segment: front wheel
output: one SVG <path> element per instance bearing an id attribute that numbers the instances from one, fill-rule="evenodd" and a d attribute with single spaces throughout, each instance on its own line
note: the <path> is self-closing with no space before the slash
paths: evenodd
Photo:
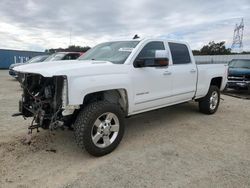
<path id="1" fill-rule="evenodd" d="M 88 152 L 92 155 L 97 156 L 102 156 L 107 154 L 113 151 L 119 144 L 123 136 L 124 132 L 124 114 L 119 105 L 114 104 L 106 101 L 99 101 L 91 103 L 87 106 L 79 113 L 74 126 L 75 128 L 75 135 L 77 144 L 82 148 L 85 148 L 87 152 Z"/>
<path id="2" fill-rule="evenodd" d="M 213 114 L 217 111 L 220 101 L 220 91 L 218 87 L 211 85 L 207 94 L 204 98 L 199 101 L 199 108 L 200 112 L 207 114 Z"/>

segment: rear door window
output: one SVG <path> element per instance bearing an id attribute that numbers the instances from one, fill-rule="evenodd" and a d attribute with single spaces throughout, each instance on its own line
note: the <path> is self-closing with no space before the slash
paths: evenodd
<path id="1" fill-rule="evenodd" d="M 186 45 L 184 44 L 175 43 L 169 42 L 169 46 L 172 56 L 173 65 L 174 64 L 186 64 L 191 63 L 191 59 L 190 56 L 189 51 Z"/>

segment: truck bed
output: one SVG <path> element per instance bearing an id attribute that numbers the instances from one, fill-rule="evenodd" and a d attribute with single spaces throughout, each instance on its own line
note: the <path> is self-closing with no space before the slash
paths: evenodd
<path id="1" fill-rule="evenodd" d="M 222 86 L 221 84 L 220 90 L 222 90 L 225 88 L 227 81 L 228 64 L 214 64 L 208 63 L 206 64 L 197 64 L 198 73 L 197 77 L 197 86 L 196 99 L 199 98 L 208 92 L 208 87 L 210 84 L 210 79 L 207 78 L 221 77 L 223 74 Z"/>

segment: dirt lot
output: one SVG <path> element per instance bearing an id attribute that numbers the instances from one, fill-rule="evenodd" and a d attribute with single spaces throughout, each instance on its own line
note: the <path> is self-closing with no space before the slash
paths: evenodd
<path id="1" fill-rule="evenodd" d="M 112 154 L 99 158 L 92 157 L 77 147 L 74 141 L 73 131 L 61 130 L 52 132 L 46 131 L 34 133 L 31 145 L 23 145 L 20 141 L 27 132 L 29 120 L 24 121 L 21 117 L 12 118 L 11 114 L 17 111 L 17 104 L 20 94 L 19 84 L 7 75 L 7 71 L 0 71 L 0 187 L 99 187 L 196 187 L 250 187 L 250 100 L 244 100 L 223 95 L 220 108 L 216 114 L 211 116 L 200 114 L 196 103 L 188 103 L 139 115 L 126 120 L 126 132 L 123 140 L 118 148 Z"/>

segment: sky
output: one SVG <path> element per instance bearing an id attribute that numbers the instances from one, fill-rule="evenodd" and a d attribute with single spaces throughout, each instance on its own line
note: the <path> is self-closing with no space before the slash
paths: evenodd
<path id="1" fill-rule="evenodd" d="M 85 0 L 0 0 L 0 48 L 39 51 L 43 51 L 50 48 L 66 47 L 70 45 L 93 46 L 99 43 L 112 40 L 116 40 L 131 39 L 136 33 L 142 38 L 148 38 L 146 37 L 173 39 L 189 42 L 192 49 L 199 49 L 210 41 L 225 41 L 227 47 L 231 47 L 233 36 L 233 31 L 236 23 L 239 23 L 244 17 L 244 31 L 243 46 L 245 51 L 250 51 L 250 0 L 191 0 L 122 0 L 93 0 L 89 1 Z"/>

